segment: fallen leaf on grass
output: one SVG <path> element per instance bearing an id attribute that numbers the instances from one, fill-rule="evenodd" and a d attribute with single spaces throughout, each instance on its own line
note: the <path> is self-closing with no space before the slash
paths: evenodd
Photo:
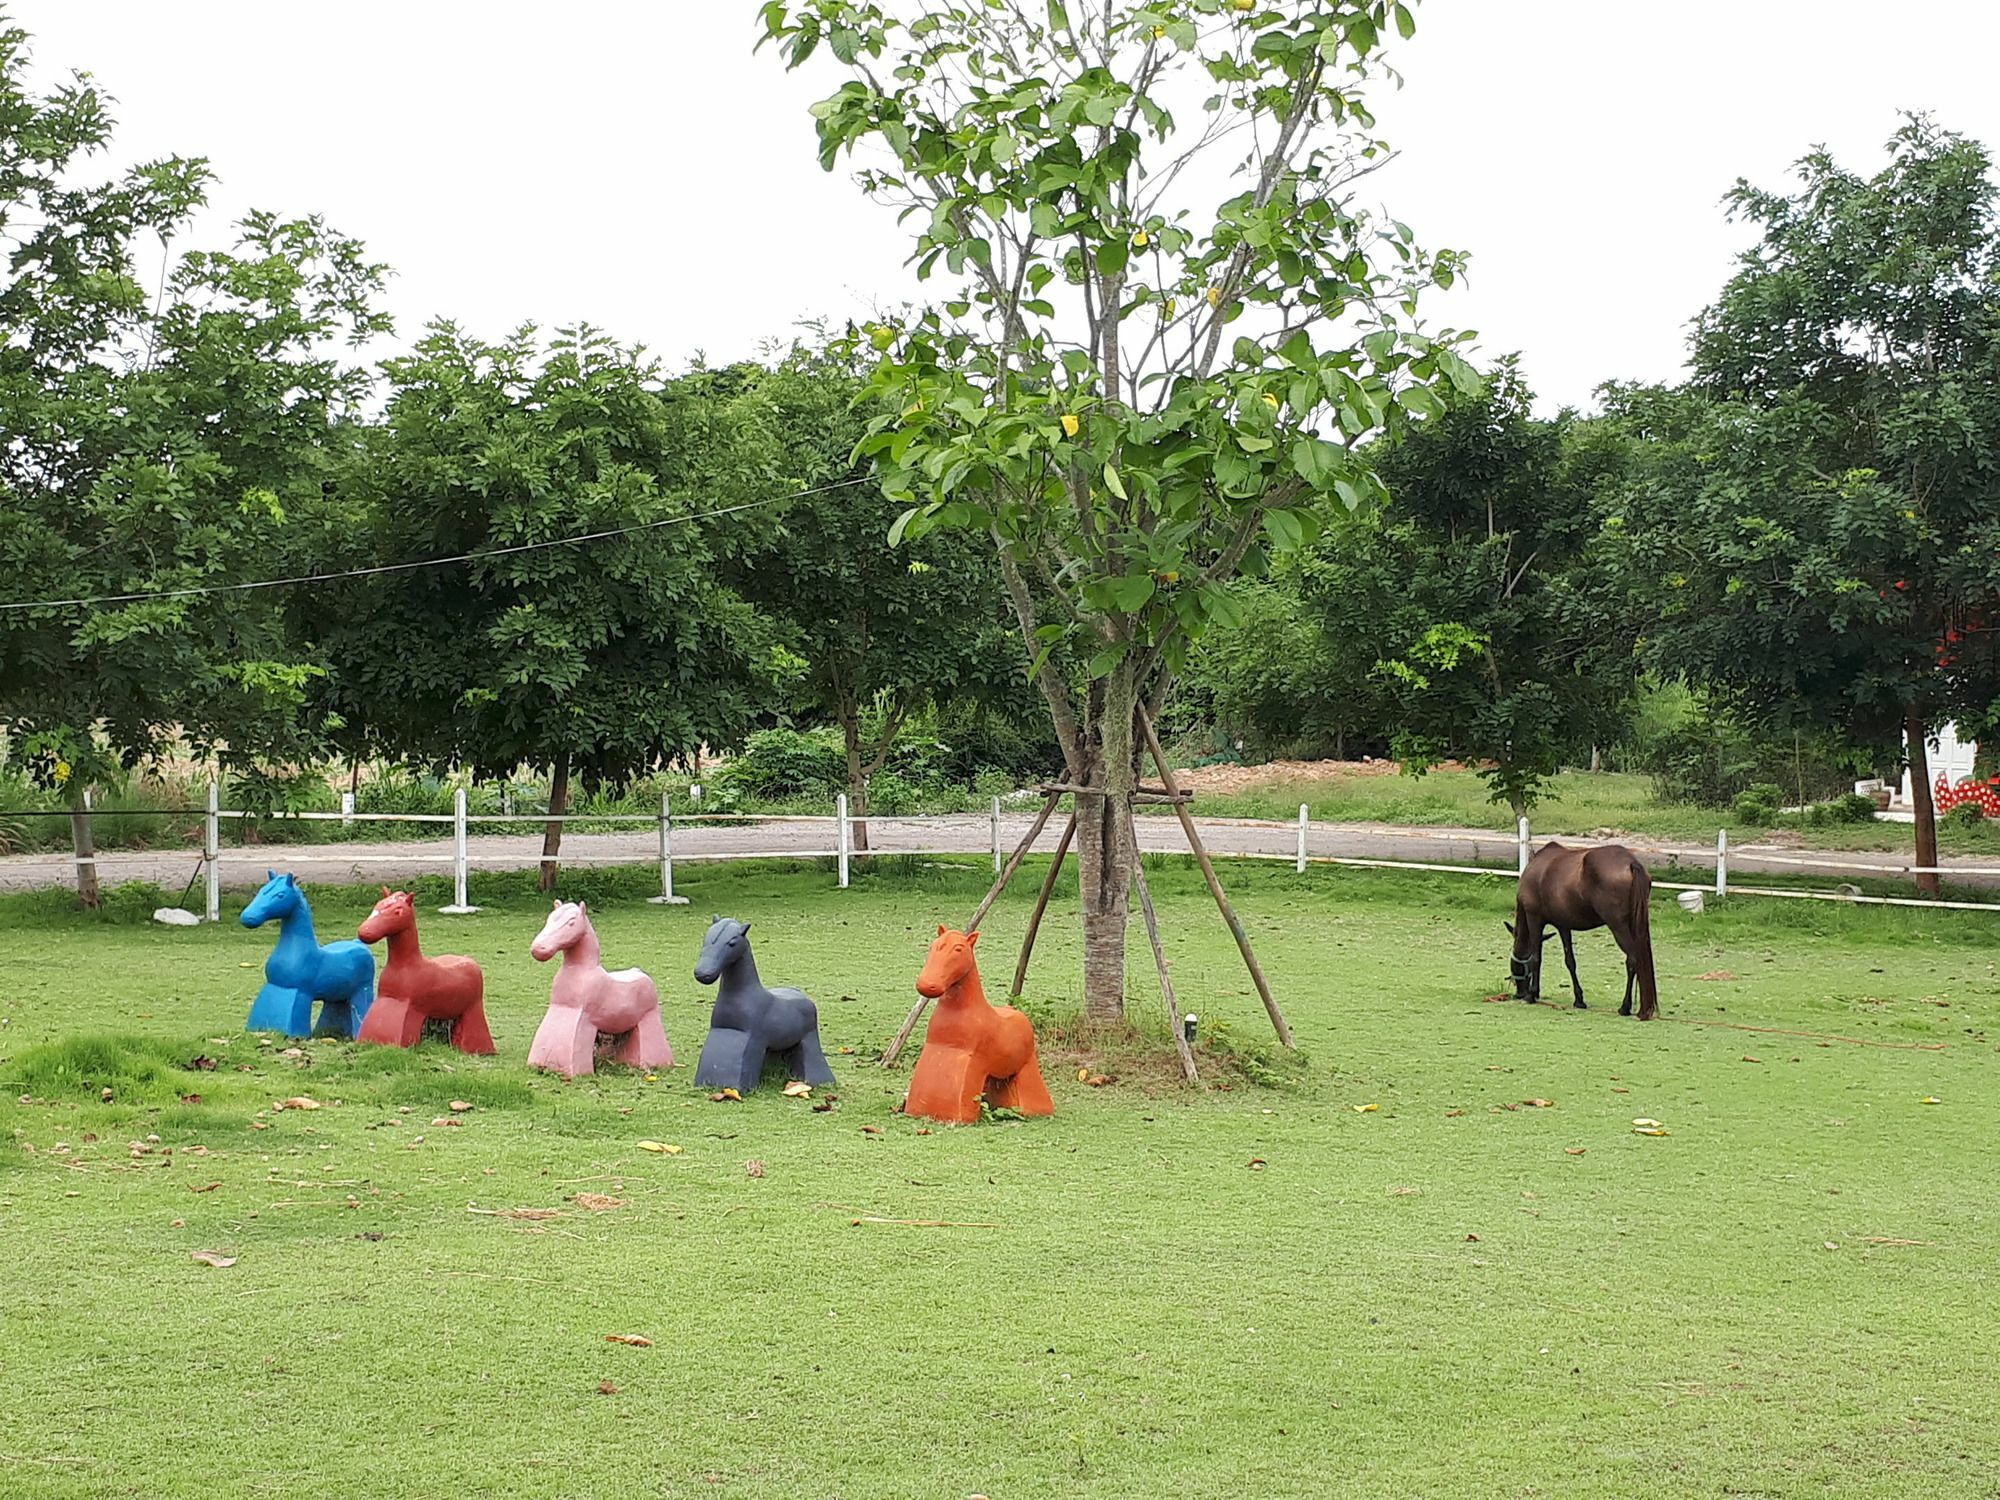
<path id="1" fill-rule="evenodd" d="M 1391 1189 L 1391 1196 L 1406 1196 L 1415 1195 L 1419 1190 L 1412 1186 L 1398 1186 Z"/>
<path id="2" fill-rule="evenodd" d="M 278 1102 L 273 1109 L 282 1110 L 287 1109 L 305 1111 L 319 1110 L 322 1106 L 318 1101 L 308 1096 L 294 1096 Z"/>
<path id="3" fill-rule="evenodd" d="M 1379 1105 L 1375 1103 L 1364 1104 L 1351 1106 L 1354 1111 L 1360 1113 L 1375 1112 L 1379 1110 Z"/>
<path id="4" fill-rule="evenodd" d="M 1584 1155 L 1587 1148 L 1564 1148 L 1566 1154 L 1572 1156 L 1580 1156 Z"/>
<path id="5" fill-rule="evenodd" d="M 755 1179 L 762 1179 L 765 1175 L 765 1169 L 764 1164 L 761 1160 L 753 1159 L 745 1162 L 746 1176 Z"/>
<path id="6" fill-rule="evenodd" d="M 451 1100 L 448 1105 L 449 1110 L 456 1113 L 460 1113 L 472 1110 L 474 1106 L 470 1102 L 462 1100 Z"/>
<path id="7" fill-rule="evenodd" d="M 1464 1109 L 1455 1109 L 1446 1111 L 1445 1118 L 1461 1117 L 1464 1113 Z"/>
<path id="8" fill-rule="evenodd" d="M 228 1268 L 237 1263 L 237 1257 L 227 1256 L 215 1251 L 199 1250 L 191 1253 L 192 1259 L 196 1262 L 216 1268 Z"/>
<path id="9" fill-rule="evenodd" d="M 810 1097 L 812 1092 L 812 1086 L 808 1083 L 801 1081 L 788 1082 L 783 1091 L 784 1097 L 805 1098 Z"/>
<path id="10" fill-rule="evenodd" d="M 825 1113 L 834 1111 L 835 1103 L 831 1096 L 814 1102 L 812 1106 L 813 1112 Z"/>
<path id="11" fill-rule="evenodd" d="M 1086 1081 L 1090 1075 L 1088 1067 L 1080 1067 L 1077 1071 L 1076 1076 L 1079 1082 Z"/>
<path id="12" fill-rule="evenodd" d="M 1941 1102 L 1937 1097 L 1931 1096 L 1926 1096 L 1920 1100 L 1920 1103 L 1927 1105 L 1935 1105 Z"/>
<path id="13" fill-rule="evenodd" d="M 1647 1136 L 1662 1137 L 1669 1135 L 1669 1131 L 1663 1127 L 1642 1127 L 1635 1129 L 1635 1133 Z"/>
<path id="14" fill-rule="evenodd" d="M 1481 1236 L 1475 1233 L 1467 1233 L 1465 1237 L 1466 1242 L 1476 1243 L 1481 1241 Z"/>
<path id="15" fill-rule="evenodd" d="M 610 1334 L 604 1336 L 606 1342 L 633 1347 L 648 1348 L 653 1347 L 653 1341 L 649 1338 L 644 1336 L 631 1334 Z"/>
<path id="16" fill-rule="evenodd" d="M 222 1184 L 217 1181 L 199 1185 L 190 1185 L 190 1191 L 196 1193 L 206 1193 L 218 1189 Z"/>
<path id="17" fill-rule="evenodd" d="M 736 1088 L 726 1088 L 709 1095 L 711 1102 L 723 1102 L 727 1101 L 740 1102 L 742 1097 L 741 1093 Z"/>
<path id="18" fill-rule="evenodd" d="M 1115 1076 L 1103 1074 L 1090 1074 L 1082 1080 L 1089 1086 L 1095 1088 L 1101 1088 L 1115 1083 Z"/>
<path id="19" fill-rule="evenodd" d="M 1837 1243 L 1832 1241 L 1824 1241 L 1823 1248 L 1828 1251 L 1836 1251 L 1840 1248 Z"/>
<path id="20" fill-rule="evenodd" d="M 463 1120 L 452 1116 L 441 1116 L 432 1118 L 430 1123 L 432 1127 L 463 1127 Z"/>
<path id="21" fill-rule="evenodd" d="M 1751 1055 L 1743 1055 L 1741 1061 L 1746 1063 L 1757 1064 L 1761 1064 L 1761 1059 Z"/>
<path id="22" fill-rule="evenodd" d="M 203 1054 L 196 1056 L 189 1061 L 187 1068 L 194 1071 L 214 1071 L 217 1065 L 214 1059 Z"/>
<path id="23" fill-rule="evenodd" d="M 1522 1101 L 1525 1105 L 1535 1108 L 1550 1108 L 1554 1106 L 1554 1100 L 1542 1098 L 1531 1098 Z"/>
<path id="24" fill-rule="evenodd" d="M 859 1128 L 864 1135 L 878 1136 L 883 1134 L 879 1127 L 869 1126 L 864 1126 Z"/>
<path id="25" fill-rule="evenodd" d="M 1636 1128 L 1650 1128 L 1660 1126 L 1660 1121 L 1647 1117 L 1639 1117 L 1632 1120 L 1632 1125 Z"/>
<path id="26" fill-rule="evenodd" d="M 191 1105 L 200 1105 L 203 1101 L 203 1095 L 199 1093 L 188 1093 L 179 1095 L 180 1102 Z"/>
<path id="27" fill-rule="evenodd" d="M 1933 1242 L 1922 1241 L 1896 1237 L 1873 1236 L 1864 1238 L 1864 1243 L 1877 1246 L 1892 1247 L 1931 1247 Z"/>
<path id="28" fill-rule="evenodd" d="M 676 1155 L 683 1154 L 684 1148 L 678 1145 L 651 1140 L 642 1140 L 636 1143 L 638 1149 L 658 1154 Z"/>
<path id="29" fill-rule="evenodd" d="M 620 1387 L 615 1383 L 609 1380 L 601 1380 L 597 1386 L 597 1393 L 601 1395 L 614 1395 L 619 1393 Z"/>
<path id="30" fill-rule="evenodd" d="M 611 1210 L 624 1206 L 625 1200 L 609 1195 L 587 1192 L 580 1192 L 574 1195 L 573 1201 L 580 1207 L 593 1212 L 599 1212 Z"/>
<path id="31" fill-rule="evenodd" d="M 1249 1169 L 1259 1171 L 1263 1170 L 1267 1164 L 1266 1160 L 1262 1158 L 1252 1158 L 1245 1164 Z"/>
<path id="32" fill-rule="evenodd" d="M 542 1221 L 560 1217 L 561 1211 L 553 1208 L 536 1208 L 518 1207 L 498 1210 L 496 1216 L 511 1220 Z"/>
<path id="33" fill-rule="evenodd" d="M 1702 981 L 1734 981 L 1739 977 L 1727 970 L 1718 969 L 1706 972 L 1696 977 Z"/>

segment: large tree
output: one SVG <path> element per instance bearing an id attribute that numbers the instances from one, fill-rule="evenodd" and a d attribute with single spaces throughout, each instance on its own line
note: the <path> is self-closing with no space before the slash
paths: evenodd
<path id="1" fill-rule="evenodd" d="M 862 448 L 909 507 L 891 540 L 954 525 L 989 537 L 1078 795 L 1086 1011 L 1099 1018 L 1123 1015 L 1126 930 L 1135 864 L 1131 807 L 1149 714 L 1156 717 L 1192 639 L 1231 609 L 1230 580 L 1309 538 L 1318 495 L 1361 507 L 1380 493 L 1362 445 L 1405 417 L 1435 410 L 1434 384 L 1470 373 L 1445 340 L 1424 336 L 1413 321 L 1418 291 L 1453 276 L 1455 257 L 1423 255 L 1406 227 L 1360 209 L 1354 184 L 1384 159 L 1362 91 L 1383 70 L 1382 37 L 1414 29 L 1409 8 L 1391 0 L 1302 5 L 1243 0 L 994 0 L 990 3 L 852 0 L 770 0 L 764 30 L 794 68 L 826 53 L 847 78 L 815 108 L 824 165 L 865 149 L 860 185 L 914 223 L 916 270 L 955 280 L 941 307 L 870 330 L 881 357 L 874 388 L 889 407 Z"/>
<path id="2" fill-rule="evenodd" d="M 915 715 L 962 700 L 981 705 L 1005 699 L 1021 677 L 1021 662 L 1003 628 L 1005 606 L 996 575 L 971 537 L 939 531 L 895 550 L 882 542 L 902 508 L 869 480 L 867 463 L 852 456 L 867 427 L 861 375 L 846 361 L 802 348 L 755 380 L 803 493 L 783 507 L 759 551 L 740 558 L 736 583 L 745 596 L 789 627 L 789 645 L 806 663 L 795 690 L 804 710 L 841 730 L 851 811 L 859 818 L 867 813 L 869 780 L 887 763 L 902 729 Z M 866 823 L 856 827 L 856 847 L 868 848 Z"/>
<path id="3" fill-rule="evenodd" d="M 1616 417 L 1652 444 L 1652 473 L 1635 497 L 1634 542 L 1663 619 L 1650 644 L 1658 666 L 1719 687 L 1746 709 L 1840 727 L 1863 742 L 1899 722 L 1907 735 L 1915 795 L 1917 864 L 1936 865 L 1936 832 L 1924 745 L 1944 718 L 1990 727 L 2000 709 L 2000 675 L 1993 646 L 2000 610 L 2000 258 L 1989 157 L 1981 145 L 1913 117 L 1889 141 L 1889 162 L 1871 177 L 1848 171 L 1819 149 L 1798 163 L 1799 190 L 1783 195 L 1739 183 L 1728 201 L 1762 233 L 1693 335 L 1694 382 L 1688 393 L 1613 392 Z"/>
<path id="4" fill-rule="evenodd" d="M 360 342 L 387 326 L 371 305 L 383 272 L 322 222 L 251 215 L 230 251 L 178 254 L 173 250 L 210 181 L 202 162 L 176 158 L 141 165 L 111 183 L 89 180 L 90 158 L 109 148 L 112 126 L 104 97 L 81 75 L 43 96 L 26 89 L 27 38 L 0 23 L 0 492 L 0 571 L 9 579 L 7 602 L 89 600 L 0 610 L 0 715 L 10 756 L 74 796 L 174 744 L 238 765 L 311 757 L 325 726 L 301 709 L 316 664 L 291 638 L 276 594 L 231 586 L 297 570 L 294 520 L 315 510 L 352 440 L 366 378 L 340 356 L 340 341 Z M 78 817 L 79 852 L 88 854 L 88 821 Z"/>
<path id="5" fill-rule="evenodd" d="M 737 743 L 769 705 L 784 664 L 774 632 L 718 576 L 749 541 L 754 521 L 727 513 L 786 493 L 773 434 L 741 382 L 700 372 L 664 385 L 646 360 L 593 330 L 564 331 L 546 345 L 531 328 L 491 345 L 441 323 L 409 355 L 387 361 L 389 404 L 356 481 L 366 524 L 349 549 L 363 561 L 475 556 L 468 562 L 416 568 L 362 580 L 316 610 L 333 677 L 328 693 L 357 749 L 503 775 L 524 764 L 550 772 L 552 814 L 567 811 L 572 783 L 620 783 L 666 762 Z M 562 824 L 548 824 L 542 884 L 553 885 Z"/>

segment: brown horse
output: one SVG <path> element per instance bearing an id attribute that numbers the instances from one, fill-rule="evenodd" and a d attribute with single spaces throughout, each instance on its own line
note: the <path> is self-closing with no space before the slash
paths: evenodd
<path id="1" fill-rule="evenodd" d="M 1657 990 L 1649 924 L 1650 876 L 1642 862 L 1626 847 L 1615 845 L 1573 849 L 1549 842 L 1534 854 L 1518 883 L 1516 920 L 1506 924 L 1513 937 L 1512 972 L 1517 999 L 1539 1001 L 1542 951 L 1550 930 L 1561 938 L 1573 985 L 1575 1008 L 1586 1008 L 1574 953 L 1572 933 L 1608 926 L 1626 958 L 1627 983 L 1620 1015 L 1632 1015 L 1635 983 L 1640 996 L 1639 1017 L 1644 1022 L 1657 1017 Z"/>

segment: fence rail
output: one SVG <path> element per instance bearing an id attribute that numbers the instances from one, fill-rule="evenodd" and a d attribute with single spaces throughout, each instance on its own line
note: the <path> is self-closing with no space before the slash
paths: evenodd
<path id="1" fill-rule="evenodd" d="M 224 868 L 269 863 L 277 851 L 222 848 L 222 823 L 253 819 L 451 825 L 451 852 L 396 849 L 359 852 L 285 852 L 286 865 L 437 864 L 451 867 L 454 896 L 442 913 L 472 913 L 467 884 L 474 861 L 467 835 L 474 824 L 605 824 L 656 828 L 655 849 L 626 858 L 592 857 L 591 864 L 657 864 L 661 877 L 656 903 L 685 904 L 673 889 L 676 862 L 722 863 L 766 859 L 831 859 L 839 888 L 849 887 L 855 860 L 891 855 L 960 856 L 990 851 L 996 871 L 1002 864 L 1003 803 L 996 797 L 984 813 L 854 816 L 843 794 L 831 814 L 680 813 L 663 792 L 657 814 L 469 814 L 464 789 L 456 791 L 452 813 L 316 812 L 285 814 L 278 818 L 219 806 L 220 788 L 209 784 L 197 877 L 205 877 L 204 916 L 219 921 Z M 1409 843 L 1471 843 L 1471 862 L 1315 852 L 1314 841 L 1364 831 L 1379 839 L 1385 831 L 1373 825 L 1318 823 L 1302 803 L 1296 820 L 1219 819 L 1214 826 L 1294 834 L 1293 850 L 1271 849 L 1211 849 L 1213 858 L 1292 863 L 1300 874 L 1313 865 L 1518 878 L 1535 847 L 1527 817 L 1509 834 L 1496 831 L 1488 839 L 1471 830 L 1395 830 L 1396 837 Z M 1660 890 L 1708 895 L 1834 901 L 1873 905 L 2000 912 L 2000 902 L 1866 895 L 1848 885 L 1832 890 L 1732 884 L 1731 860 L 1812 870 L 1863 873 L 1880 879 L 1931 873 L 1966 878 L 2000 878 L 2000 867 L 1871 863 L 1836 857 L 1816 858 L 1730 845 L 1726 829 L 1715 838 L 1713 879 L 1697 883 L 1654 879 Z M 774 825 L 826 829 L 826 839 L 791 847 L 675 849 L 675 831 L 692 825 L 712 828 Z M 882 848 L 880 834 L 900 826 L 985 832 L 984 840 L 898 842 Z M 1708 856 L 1706 851 L 1630 842 L 1635 852 L 1673 859 Z M 29 814 L 62 817 L 129 817 L 135 814 L 94 810 L 85 808 Z M 508 855 L 508 867 L 563 863 L 563 855 Z M 877 831 L 877 848 L 856 847 L 856 825 Z M 76 853 L 78 872 L 108 863 L 104 856 Z M 150 810 L 146 816 L 189 816 L 189 811 Z M 1491 848 L 1495 863 L 1479 863 L 1482 845 Z M 1152 853 L 1185 854 L 1183 850 L 1148 850 Z"/>

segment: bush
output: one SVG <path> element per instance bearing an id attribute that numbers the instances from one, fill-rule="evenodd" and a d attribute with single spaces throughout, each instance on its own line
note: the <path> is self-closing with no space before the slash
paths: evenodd
<path id="1" fill-rule="evenodd" d="M 1651 776 L 1655 796 L 1662 802 L 1731 808 L 1739 796 L 1762 786 L 1782 786 L 1784 792 L 1773 801 L 1773 810 L 1788 799 L 1802 804 L 1850 795 L 1853 782 L 1894 758 L 1888 747 L 1860 745 L 1832 732 L 1773 731 L 1757 727 L 1695 695 L 1674 694 L 1658 689 L 1640 696 L 1642 706 L 1612 760 L 1615 766 L 1642 771 Z"/>
<path id="2" fill-rule="evenodd" d="M 729 792 L 739 797 L 763 801 L 803 799 L 829 799 L 845 786 L 845 756 L 829 731 L 806 733 L 791 729 L 770 729 L 752 733 L 743 752 L 718 770 L 710 780 L 718 793 Z"/>
<path id="3" fill-rule="evenodd" d="M 1961 803 L 1943 815 L 1938 821 L 1944 825 L 1961 829 L 1971 829 L 1983 826 L 1986 821 L 1984 813 L 1977 803 Z"/>
<path id="4" fill-rule="evenodd" d="M 1775 821 L 1783 802 L 1782 790 L 1774 783 L 1756 783 L 1734 797 L 1732 808 L 1737 820 L 1750 826 L 1768 826 Z"/>

